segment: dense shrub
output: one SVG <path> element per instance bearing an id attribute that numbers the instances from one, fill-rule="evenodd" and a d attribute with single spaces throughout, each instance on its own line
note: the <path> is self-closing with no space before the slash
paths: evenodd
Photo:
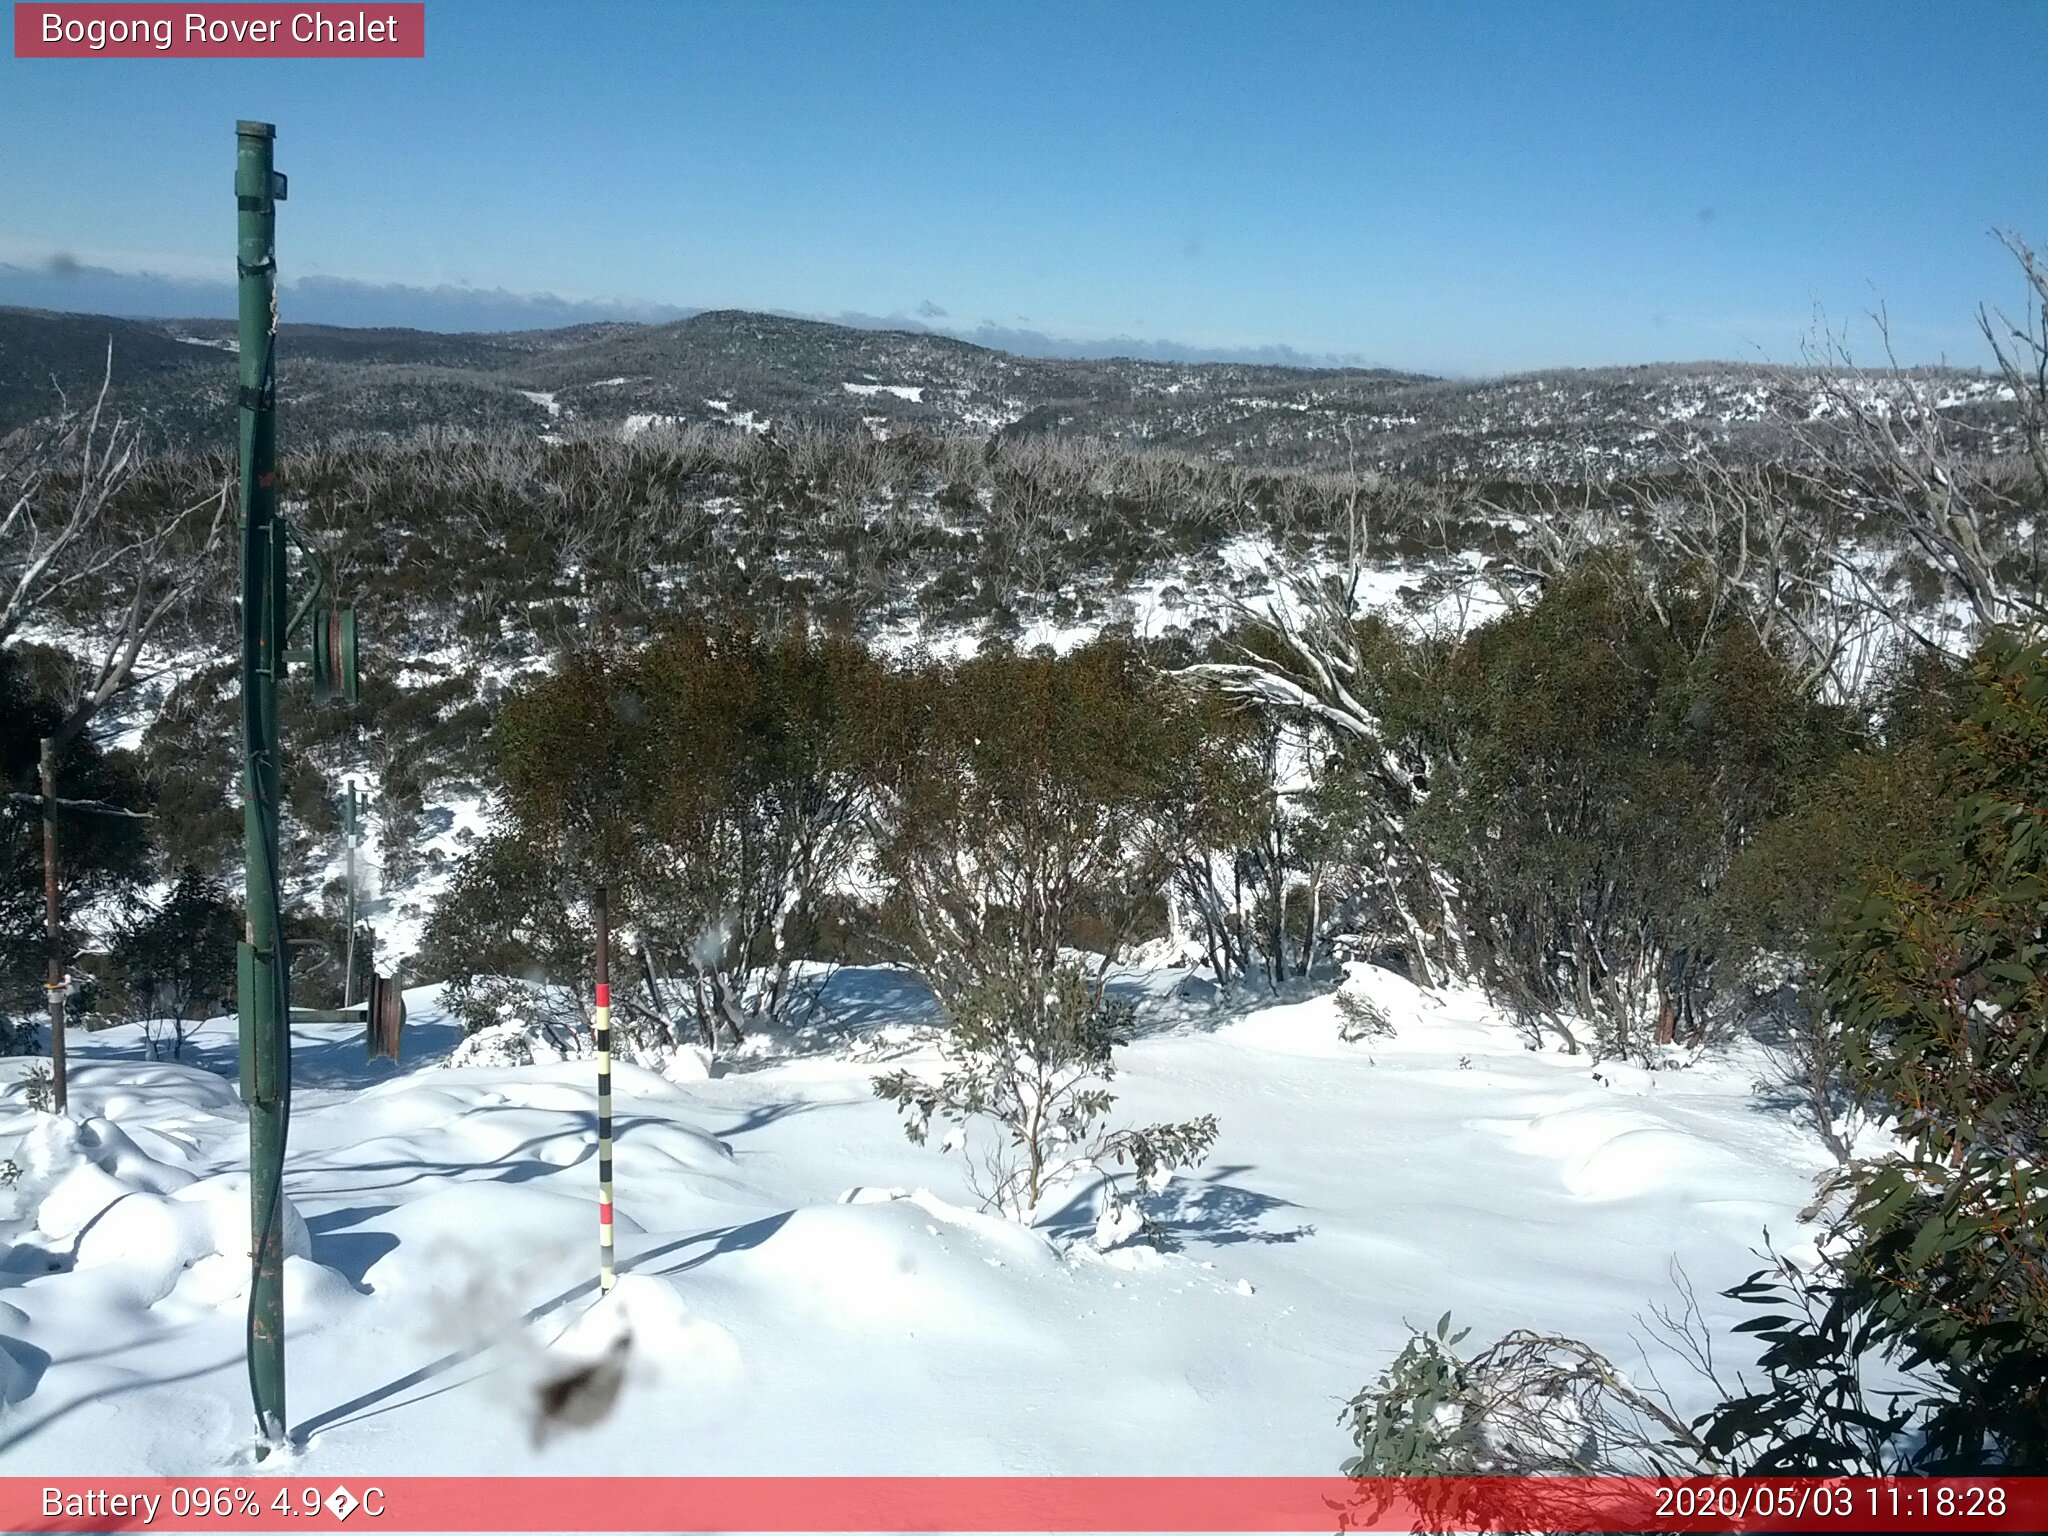
<path id="1" fill-rule="evenodd" d="M 894 684 L 894 730 L 883 751 L 877 864 L 887 892 L 884 925 L 948 1003 L 999 974 L 1033 990 L 1045 988 L 1085 922 L 1096 930 L 1103 961 L 1153 906 L 1169 863 L 1160 814 L 1178 768 L 1148 670 L 1134 649 L 1112 638 L 1060 657 L 991 651 L 965 663 L 901 675 Z"/>
<path id="2" fill-rule="evenodd" d="M 1551 585 L 1533 606 L 1476 630 L 1443 664 L 1435 721 L 1437 777 L 1420 816 L 1431 858 L 1456 882 L 1479 972 L 1491 990 L 1524 1018 L 1553 1025 L 1575 1044 L 1568 1018 L 1592 1021 L 1604 1048 L 1624 1051 L 1704 1033 L 1729 937 L 1717 892 L 1736 858 L 1807 780 L 1834 762 L 1854 738 L 1844 713 L 1814 704 L 1739 612 L 1709 605 L 1705 593 L 1615 557 L 1601 557 Z"/>
<path id="3" fill-rule="evenodd" d="M 867 801 L 879 713 L 879 670 L 858 645 L 791 627 L 766 636 L 685 623 L 638 652 L 579 651 L 506 702 L 491 737 L 508 826 L 473 853 L 432 925 L 430 963 L 453 974 L 534 973 L 577 988 L 589 962 L 587 902 L 597 884 L 607 886 L 624 944 L 620 975 L 629 1013 L 669 1045 L 682 1017 L 710 1044 L 806 1006 L 810 993 L 798 983 L 797 962 L 820 955 L 829 899 L 850 867 Z"/>
<path id="4" fill-rule="evenodd" d="M 1827 999 L 1843 1020 L 1850 1073 L 1892 1111 L 1901 1153 L 1857 1169 L 1845 1225 L 1853 1243 L 1844 1265 L 1840 1305 L 1870 1319 L 1876 1345 L 1937 1373 L 1944 1389 L 1927 1407 L 1920 1463 L 1935 1469 L 1997 1464 L 2048 1472 L 2048 1194 L 2039 1181 L 2048 1141 L 2048 645 L 2004 634 L 1989 641 L 1972 668 L 1967 707 L 1943 764 L 1953 810 L 1943 839 L 1875 880 L 1839 914 L 1825 958 Z"/>
<path id="5" fill-rule="evenodd" d="M 173 1059 L 181 1059 L 189 1024 L 232 1006 L 237 968 L 237 949 L 243 926 L 240 908 L 220 882 L 190 866 L 181 872 L 162 904 L 124 927 L 111 953 L 113 971 L 124 990 L 130 1014 L 143 1023 L 154 1052 L 159 1025 L 169 1024 Z"/>

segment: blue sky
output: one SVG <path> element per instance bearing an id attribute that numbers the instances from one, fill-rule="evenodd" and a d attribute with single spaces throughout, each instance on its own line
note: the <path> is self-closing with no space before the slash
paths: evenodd
<path id="1" fill-rule="evenodd" d="M 1154 341 L 1200 355 L 1274 346 L 1447 373 L 1692 358 L 1795 360 L 1817 317 L 1850 324 L 1882 302 L 1903 361 L 1980 362 L 1974 306 L 2022 298 L 2013 265 L 1988 232 L 2003 227 L 2048 243 L 2048 4 L 1282 3 L 594 3 L 428 0 L 425 61 L 0 61 L 0 303 L 225 312 L 232 259 L 232 121 L 272 119 L 292 192 L 279 223 L 284 273 L 336 280 L 286 293 L 298 317 L 445 327 L 732 305 L 830 316 L 913 317 L 960 333 Z"/>

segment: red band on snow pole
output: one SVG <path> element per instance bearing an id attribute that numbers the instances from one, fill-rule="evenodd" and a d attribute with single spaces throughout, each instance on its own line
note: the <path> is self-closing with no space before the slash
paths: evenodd
<path id="1" fill-rule="evenodd" d="M 608 1008 L 611 1004 L 609 983 L 599 982 L 596 986 L 595 1004 L 599 1007 Z"/>

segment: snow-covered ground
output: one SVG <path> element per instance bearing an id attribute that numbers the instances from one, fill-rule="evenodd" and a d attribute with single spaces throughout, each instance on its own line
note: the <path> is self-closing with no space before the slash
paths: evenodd
<path id="1" fill-rule="evenodd" d="M 870 397 L 886 393 L 908 402 L 920 404 L 925 386 L 911 386 L 874 383 L 844 382 L 841 387 L 849 394 Z"/>
<path id="2" fill-rule="evenodd" d="M 299 1026 L 288 1188 L 297 1216 L 286 1273 L 293 1473 L 1332 1473 L 1347 1451 L 1337 1413 L 1417 1324 L 1450 1309 L 1481 1338 L 1524 1325 L 1583 1335 L 1633 1372 L 1653 1368 L 1688 1412 L 1709 1395 L 1637 1320 L 1683 1268 L 1721 1332 L 1738 1316 L 1715 1292 L 1748 1273 L 1763 1227 L 1800 1252 L 1795 1218 L 1824 1154 L 1751 1092 L 1757 1063 L 1740 1051 L 1660 1072 L 1531 1050 L 1469 993 L 1422 994 L 1382 972 L 1369 979 L 1399 1026 L 1396 1039 L 1344 1044 L 1329 996 L 1234 1013 L 1179 999 L 1187 971 L 1134 973 L 1144 1024 L 1115 1084 L 1126 1123 L 1215 1111 L 1222 1130 L 1212 1158 L 1158 1198 L 1180 1248 L 1093 1248 L 1097 1192 L 1083 1187 L 1034 1231 L 976 1212 L 958 1158 L 910 1145 L 868 1081 L 881 1066 L 930 1064 L 930 996 L 904 973 L 853 969 L 834 977 L 815 1027 L 708 1079 L 678 1082 L 630 1064 L 616 1067 L 621 1285 L 595 1312 L 596 1176 L 591 1064 L 441 1068 L 457 1036 L 426 989 L 414 993 L 404 1063 L 365 1065 L 357 1030 Z M 22 1170 L 0 1201 L 0 1472 L 49 1475 L 246 1471 L 249 1415 L 242 1340 L 246 1269 L 246 1125 L 235 1096 L 232 1022 L 211 1022 L 181 1064 L 151 1063 L 132 1028 L 73 1037 L 72 1123 L 26 1109 L 19 1061 L 0 1062 L 0 1154 Z M 630 1331 L 625 1384 L 606 1428 L 536 1437 L 537 1387 Z"/>

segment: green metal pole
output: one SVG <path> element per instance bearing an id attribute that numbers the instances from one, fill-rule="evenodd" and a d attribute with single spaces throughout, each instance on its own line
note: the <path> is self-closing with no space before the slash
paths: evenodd
<path id="1" fill-rule="evenodd" d="M 242 656 L 246 897 L 247 927 L 240 954 L 238 998 L 242 1089 L 250 1120 L 252 1263 L 247 1348 L 260 1455 L 287 1443 L 283 1318 L 283 1161 L 290 1110 L 288 965 L 282 940 L 278 875 L 279 740 L 277 698 L 285 642 L 284 531 L 277 517 L 275 478 L 275 203 L 283 188 L 272 167 L 273 125 L 244 121 L 236 125 L 240 335 L 238 400 L 242 550 Z"/>

